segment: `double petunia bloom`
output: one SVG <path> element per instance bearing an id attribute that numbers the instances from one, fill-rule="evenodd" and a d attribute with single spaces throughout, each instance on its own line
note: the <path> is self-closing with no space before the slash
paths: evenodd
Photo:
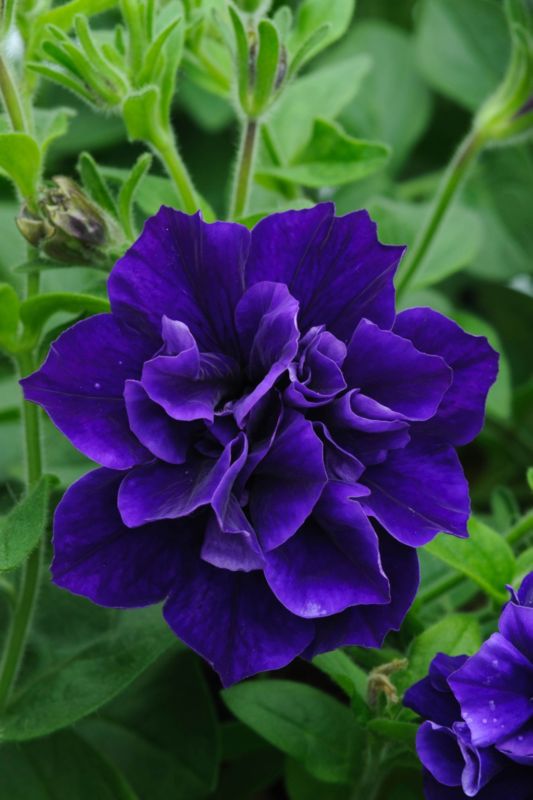
<path id="1" fill-rule="evenodd" d="M 58 338 L 42 368 L 22 382 L 26 398 L 43 406 L 57 426 L 79 450 L 101 465 L 68 489 L 55 515 L 53 577 L 57 584 L 106 606 L 133 607 L 164 601 L 164 618 L 179 637 L 213 664 L 225 684 L 346 644 L 379 646 L 388 632 L 399 627 L 419 585 L 416 549 L 441 531 L 465 537 L 469 509 L 468 488 L 454 448 L 470 441 L 482 427 L 486 395 L 497 373 L 497 356 L 484 339 L 466 334 L 453 322 L 428 308 L 415 308 L 395 315 L 393 278 L 404 248 L 379 244 L 374 225 L 363 210 L 336 219 L 331 203 L 265 217 L 251 232 L 237 223 L 212 223 L 163 207 L 111 273 L 108 286 L 112 312 L 81 321 Z"/>
<path id="2" fill-rule="evenodd" d="M 425 770 L 425 790 L 427 800 L 459 800 L 466 797 L 477 797 L 481 800 L 533 800 L 533 573 L 530 573 L 504 609 L 499 622 L 499 632 L 492 635 L 472 657 L 437 655 L 430 666 L 429 675 L 409 689 L 403 702 L 427 720 L 420 727 L 417 737 L 417 751 Z"/>

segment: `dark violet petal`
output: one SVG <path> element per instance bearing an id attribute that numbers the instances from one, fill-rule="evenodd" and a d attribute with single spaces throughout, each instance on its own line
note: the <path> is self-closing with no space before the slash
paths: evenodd
<path id="1" fill-rule="evenodd" d="M 470 728 L 473 742 L 476 746 L 483 747 L 498 743 L 513 734 L 533 717 L 533 665 L 509 642 L 501 634 L 495 633 L 485 642 L 477 653 L 468 659 L 465 664 L 449 677 L 449 683 L 461 707 L 463 718 Z"/>
<path id="2" fill-rule="evenodd" d="M 268 587 L 261 572 L 230 571 L 213 567 L 200 559 L 192 550 L 187 561 L 181 562 L 172 591 L 164 609 L 165 618 L 178 637 L 207 660 L 219 674 L 225 687 L 260 671 L 282 668 L 305 649 L 313 635 L 313 623 L 290 614 L 276 599 Z"/>
<path id="3" fill-rule="evenodd" d="M 533 664 L 533 607 L 529 606 L 519 606 L 510 601 L 504 609 L 500 618 L 499 625 L 499 629 L 503 636 L 508 640 Z"/>
<path id="4" fill-rule="evenodd" d="M 191 216 L 163 206 L 157 214 L 146 222 L 141 236 L 117 263 L 110 275 L 108 289 L 113 311 L 136 326 L 148 327 L 159 333 L 161 329 L 161 320 L 164 315 L 187 325 L 197 342 L 201 351 L 237 354 L 238 350 L 234 322 L 234 310 L 243 290 L 244 266 L 249 248 L 250 234 L 244 226 L 225 222 L 205 223 L 198 214 Z"/>
<path id="5" fill-rule="evenodd" d="M 450 656 L 443 653 L 437 653 L 433 659 L 429 667 L 429 677 L 434 688 L 439 691 L 449 693 L 451 692 L 448 679 L 451 674 L 464 664 L 468 657 L 467 655 Z M 460 718 L 457 715 L 456 719 Z"/>
<path id="6" fill-rule="evenodd" d="M 181 464 L 186 460 L 188 450 L 198 430 L 198 423 L 190 423 L 175 421 L 168 416 L 161 406 L 150 399 L 139 381 L 129 380 L 125 383 L 124 395 L 129 424 L 130 428 L 144 446 L 155 456 L 170 463 Z"/>
<path id="7" fill-rule="evenodd" d="M 418 558 L 415 549 L 403 545 L 385 533 L 380 531 L 379 536 L 382 569 L 390 583 L 391 603 L 386 605 L 373 605 L 352 607 L 339 614 L 317 621 L 315 639 L 304 655 L 310 658 L 319 653 L 328 651 L 344 645 L 357 645 L 367 647 L 381 647 L 384 638 L 390 631 L 399 629 L 407 612 L 415 597 L 419 581 L 419 573 Z"/>
<path id="8" fill-rule="evenodd" d="M 199 353 L 197 344 L 187 325 L 178 320 L 174 320 L 165 315 L 161 319 L 161 333 L 164 343 L 164 353 L 167 355 L 177 355 L 190 350 L 195 356 L 197 366 L 199 361 Z"/>
<path id="9" fill-rule="evenodd" d="M 229 533 L 248 531 L 253 530 L 246 520 L 243 514 L 237 511 L 239 506 L 232 493 L 236 481 L 247 459 L 248 451 L 248 444 L 245 434 L 242 432 L 226 446 L 226 452 L 229 456 L 228 466 L 213 494 L 211 504 L 216 515 L 221 529 Z"/>
<path id="10" fill-rule="evenodd" d="M 466 796 L 462 790 L 461 786 L 449 787 L 439 783 L 431 774 L 428 770 L 423 770 L 423 778 L 424 796 L 425 800 L 465 800 Z"/>
<path id="11" fill-rule="evenodd" d="M 59 586 L 105 606 L 120 607 L 137 607 L 159 602 L 166 596 L 175 576 L 181 556 L 181 543 L 186 540 L 195 523 L 188 521 L 157 522 L 132 530 L 123 524 L 117 509 L 117 493 L 123 474 L 114 470 L 98 469 L 84 476 L 68 489 L 56 510 L 54 522 L 54 559 L 52 565 L 53 580 Z"/>
<path id="12" fill-rule="evenodd" d="M 52 344 L 48 357 L 40 369 L 21 381 L 25 398 L 42 406 L 62 433 L 85 455 L 104 466 L 116 469 L 125 469 L 147 460 L 151 456 L 130 430 L 123 396 L 125 380 L 139 376 L 144 360 L 150 357 L 158 345 L 156 340 L 145 337 L 122 323 L 110 314 L 101 314 L 79 322 L 67 330 Z"/>
<path id="13" fill-rule="evenodd" d="M 450 728 L 427 721 L 422 724 L 417 732 L 416 743 L 417 753 L 423 765 L 433 776 L 438 782 L 446 786 L 461 786 L 461 779 L 464 766 L 464 760 L 456 736 Z"/>
<path id="14" fill-rule="evenodd" d="M 230 392 L 238 377 L 238 368 L 236 363 L 231 357 L 214 354 L 200 354 L 195 344 L 177 355 L 159 355 L 145 363 L 142 373 L 142 384 L 150 398 L 162 406 L 169 416 L 180 421 L 189 421 L 201 419 L 212 422 L 214 418 L 215 408 L 224 396 Z"/>
<path id="15" fill-rule="evenodd" d="M 501 770 L 505 763 L 504 759 L 493 747 L 485 748 L 478 748 L 472 745 L 470 732 L 466 722 L 460 721 L 453 724 L 453 728 L 464 760 L 464 767 L 461 782 L 463 790 L 468 797 L 476 796 L 482 788 L 490 782 Z"/>
<path id="16" fill-rule="evenodd" d="M 523 606 L 533 607 L 533 571 L 526 576 L 525 576 L 519 589 L 517 595 L 519 603 Z"/>
<path id="17" fill-rule="evenodd" d="M 310 408 L 328 403 L 339 393 L 346 388 L 346 384 L 341 367 L 346 355 L 346 345 L 327 331 L 320 331 L 316 333 L 311 332 L 305 337 L 310 339 L 297 363 L 291 365 L 289 369 L 290 384 L 285 391 L 284 398 L 287 403 L 297 408 Z"/>
<path id="18" fill-rule="evenodd" d="M 268 551 L 280 545 L 296 533 L 311 513 L 327 480 L 324 464 L 323 446 L 311 423 L 296 411 L 286 411 L 276 437 L 269 451 L 261 461 L 249 481 L 250 500 L 249 505 L 251 521 L 264 550 Z"/>
<path id="19" fill-rule="evenodd" d="M 324 460 L 328 477 L 331 480 L 336 480 L 351 484 L 355 483 L 363 473 L 365 468 L 363 464 L 353 455 L 339 445 L 331 435 L 326 426 L 320 422 L 315 422 L 314 425 L 315 430 L 321 437 L 324 443 Z M 365 488 L 364 494 L 370 494 L 369 490 Z"/>
<path id="20" fill-rule="evenodd" d="M 460 462 L 453 448 L 443 444 L 420 438 L 411 440 L 405 448 L 389 452 L 384 463 L 369 467 L 360 479 L 371 491 L 371 495 L 362 501 L 367 513 L 373 515 L 396 539 L 412 546 L 427 544 L 439 531 L 445 531 L 461 537 L 467 537 L 466 525 L 470 511 L 468 488 Z"/>
<path id="21" fill-rule="evenodd" d="M 124 477 L 119 491 L 118 507 L 124 523 L 131 528 L 158 519 L 172 519 L 187 516 L 199 508 L 210 503 L 217 488 L 229 467 L 231 446 L 228 446 L 217 460 L 192 454 L 182 465 L 171 465 L 155 461 L 132 470 Z"/>
<path id="22" fill-rule="evenodd" d="M 334 219 L 334 204 L 324 203 L 309 209 L 274 214 L 260 221 L 252 232 L 252 243 L 246 270 L 246 286 L 252 286 L 259 281 L 270 280 L 285 283 L 294 297 L 300 302 L 300 329 L 305 332 L 314 325 L 326 325 L 329 331 L 345 342 L 349 340 L 358 322 L 364 317 L 384 327 L 391 327 L 394 319 L 394 295 L 393 276 L 405 248 L 382 245 L 377 240 L 375 224 L 371 221 L 366 211 L 359 211 Z"/>
<path id="23" fill-rule="evenodd" d="M 399 335 L 411 340 L 417 349 L 423 352 L 442 356 L 453 371 L 453 380 L 434 418 L 423 427 L 427 432 L 456 445 L 465 445 L 479 433 L 483 423 L 486 397 L 489 389 L 496 379 L 498 368 L 498 354 L 493 350 L 484 337 L 473 336 L 465 332 L 455 323 L 430 308 L 413 308 L 402 312 L 397 316 L 393 330 Z"/>
<path id="24" fill-rule="evenodd" d="M 411 420 L 427 420 L 434 415 L 452 380 L 452 371 L 442 358 L 422 353 L 408 340 L 389 331 L 382 330 L 373 323 L 365 319 L 360 322 L 351 339 L 343 366 L 343 372 L 349 387 L 358 388 L 366 395 Z"/>
<path id="25" fill-rule="evenodd" d="M 514 762 L 528 766 L 533 766 L 533 720 L 530 720 L 524 727 L 519 729 L 516 734 L 498 743 L 497 749 Z"/>
<path id="26" fill-rule="evenodd" d="M 265 281 L 254 285 L 244 293 L 236 308 L 235 319 L 241 347 L 246 364 L 248 379 L 255 388 L 232 406 L 236 420 L 240 426 L 254 406 L 272 387 L 281 374 L 285 371 L 297 352 L 299 336 L 297 321 L 298 303 L 290 294 L 286 285 Z"/>
<path id="27" fill-rule="evenodd" d="M 434 658 L 430 666 L 429 675 L 413 685 L 406 692 L 403 699 L 404 705 L 418 713 L 421 717 L 428 718 L 439 725 L 450 727 L 461 717 L 460 707 L 452 693 L 446 679 L 448 675 L 464 663 L 466 656 L 450 657 L 439 652 Z"/>
<path id="28" fill-rule="evenodd" d="M 349 488 L 340 484 L 328 483 L 312 515 L 298 532 L 282 546 L 268 553 L 266 557 L 265 576 L 276 597 L 293 613 L 303 617 L 316 618 L 332 615 L 357 604 L 378 604 L 390 602 L 389 584 L 381 566 L 377 535 L 358 503 L 349 498 Z"/>
<path id="29" fill-rule="evenodd" d="M 235 571 L 241 570 L 246 572 L 263 568 L 264 562 L 255 534 L 235 498 L 231 496 L 226 517 L 232 530 L 223 530 L 215 517 L 211 518 L 207 526 L 201 553 L 201 558 L 214 566 L 224 569 Z"/>

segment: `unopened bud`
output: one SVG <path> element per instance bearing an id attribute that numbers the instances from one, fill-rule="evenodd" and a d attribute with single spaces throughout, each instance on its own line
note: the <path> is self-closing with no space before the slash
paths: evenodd
<path id="1" fill-rule="evenodd" d="M 84 263 L 88 264 L 101 263 L 109 260 L 106 254 L 112 244 L 116 245 L 117 230 L 115 225 L 99 207 L 85 195 L 81 189 L 72 179 L 62 176 L 53 177 L 53 185 L 45 190 L 39 201 L 37 214 L 32 212 L 25 206 L 17 219 L 17 225 L 21 233 L 32 245 L 57 262 L 67 264 Z"/>

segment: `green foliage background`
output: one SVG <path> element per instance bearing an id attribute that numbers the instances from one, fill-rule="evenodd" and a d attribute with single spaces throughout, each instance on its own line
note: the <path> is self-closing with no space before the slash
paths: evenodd
<path id="1" fill-rule="evenodd" d="M 401 299 L 401 306 L 428 305 L 456 319 L 468 332 L 485 335 L 501 355 L 500 375 L 490 394 L 485 429 L 460 455 L 470 481 L 474 515 L 469 543 L 439 537 L 422 552 L 422 590 L 400 633 L 389 638 L 381 652 L 349 648 L 221 692 L 216 677 L 168 633 L 157 609 L 129 612 L 103 610 L 52 587 L 45 569 L 27 652 L 10 702 L 0 716 L 0 800 L 171 800 L 287 798 L 291 800 L 416 800 L 421 797 L 420 773 L 413 746 L 416 719 L 396 701 L 404 689 L 423 675 L 435 651 L 472 652 L 494 628 L 506 585 L 533 569 L 533 523 L 527 470 L 533 463 L 533 382 L 531 338 L 533 319 L 533 145 L 524 138 L 509 147 L 485 148 L 454 200 L 415 277 Z M 501 3 L 491 0 L 361 0 L 352 19 L 352 1 L 305 2 L 311 8 L 310 31 L 324 18 L 331 27 L 266 116 L 244 220 L 249 225 L 273 210 L 333 199 L 340 214 L 365 206 L 377 221 L 381 241 L 413 245 L 456 145 L 467 133 L 474 113 L 503 78 L 511 42 Z M 45 179 L 60 174 L 83 182 L 107 211 L 118 203 L 117 253 L 163 202 L 179 207 L 181 199 L 157 158 L 144 157 L 143 108 L 117 114 L 97 112 L 66 89 L 40 76 L 35 117 L 41 145 L 10 139 L 7 117 L 0 118 L 0 277 L 0 341 L 9 342 L 17 326 L 12 289 L 22 296 L 28 268 L 27 245 L 14 224 L 21 203 L 8 176 L 14 176 L 23 194 L 34 192 L 35 164 L 46 148 Z M 183 157 L 209 217 L 226 215 L 240 132 L 234 105 L 234 65 L 210 15 L 204 27 L 179 44 L 181 60 L 170 114 Z M 20 581 L 18 569 L 49 526 L 49 509 L 70 483 L 92 467 L 42 416 L 42 438 L 46 476 L 19 505 L 25 491 L 19 391 L 13 358 L 0 354 L 0 546 L 0 638 L 6 629 Z M 105 268 L 115 254 L 111 246 L 98 267 L 39 260 L 42 297 L 20 315 L 41 359 L 58 330 L 73 319 L 105 308 Z M 76 0 L 46 12 L 68 32 L 71 10 L 90 15 L 97 42 L 106 42 L 121 15 L 113 2 Z M 181 13 L 208 15 L 224 0 L 187 0 Z M 108 185 L 97 192 L 94 162 Z M 40 19 L 32 2 L 27 2 L 27 21 Z M 161 4 L 170 21 L 174 3 Z"/>

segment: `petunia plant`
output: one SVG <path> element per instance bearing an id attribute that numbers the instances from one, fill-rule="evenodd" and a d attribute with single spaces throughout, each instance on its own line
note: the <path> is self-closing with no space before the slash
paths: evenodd
<path id="1" fill-rule="evenodd" d="M 6 238 L 0 256 L 0 431 L 6 442 L 0 450 L 0 799 L 214 800 L 287 797 L 291 800 L 443 800 L 467 797 L 533 799 L 531 578 L 533 566 L 531 371 L 527 326 L 532 317 L 529 169 L 533 82 L 533 10 L 526 0 L 425 0 L 417 7 L 394 3 L 371 15 L 352 0 L 304 0 L 288 4 L 258 0 L 73 0 L 63 3 L 13 0 L 0 4 L 0 227 Z M 448 150 L 466 127 L 454 156 Z"/>

